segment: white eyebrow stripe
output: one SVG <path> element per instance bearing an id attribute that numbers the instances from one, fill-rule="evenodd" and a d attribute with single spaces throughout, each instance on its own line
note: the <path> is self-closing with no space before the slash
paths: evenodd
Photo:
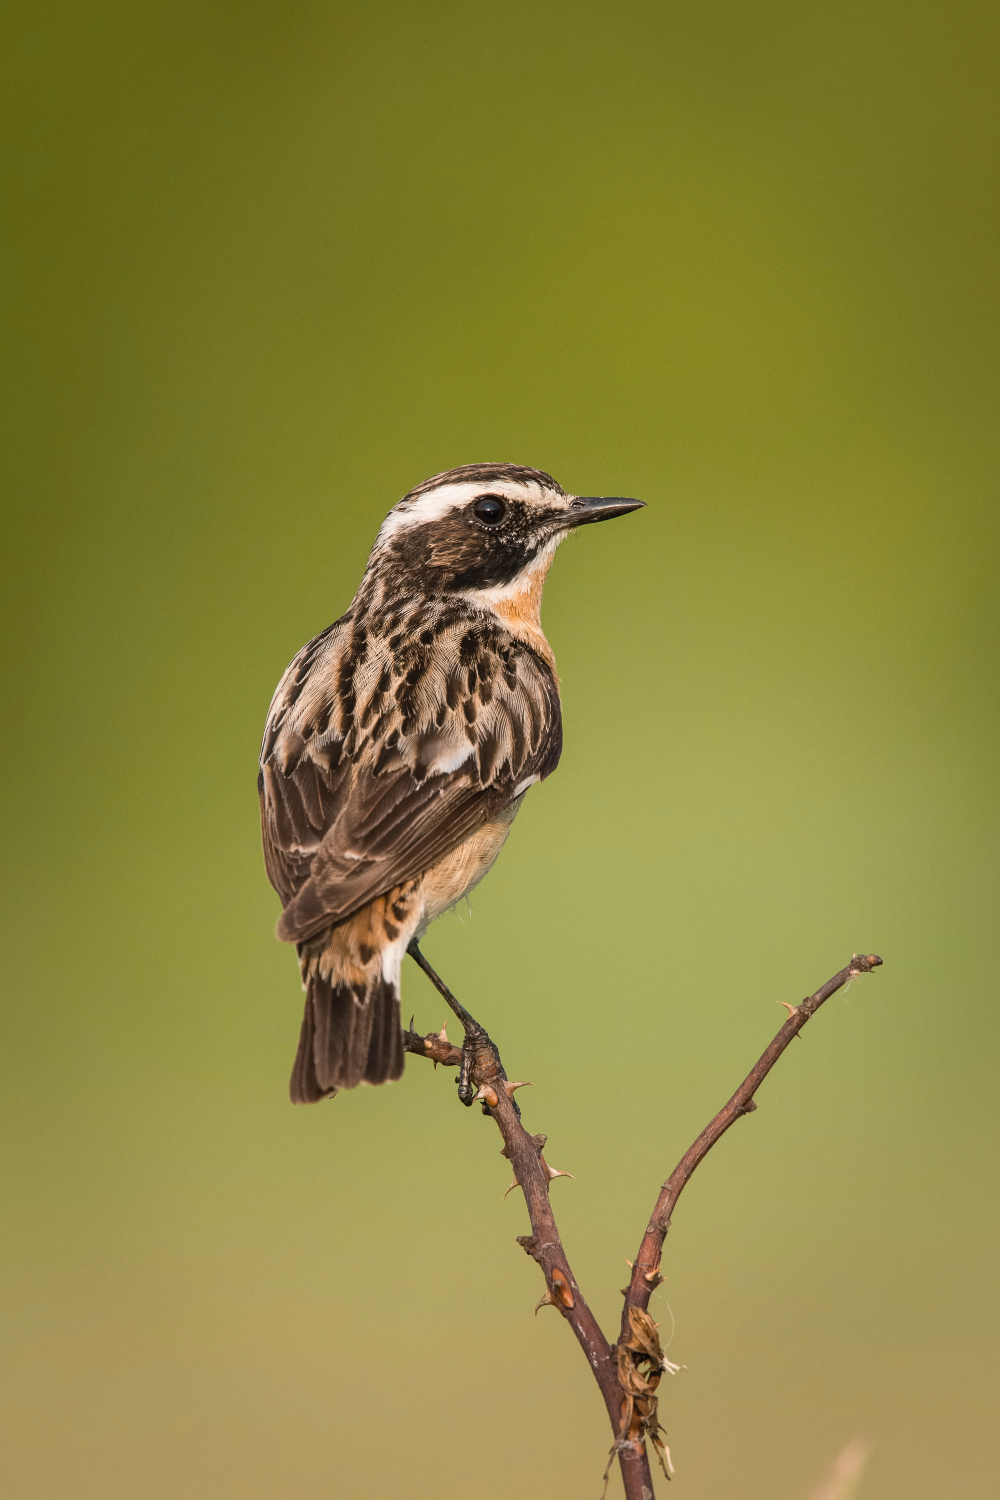
<path id="1" fill-rule="evenodd" d="M 522 498 L 527 490 L 534 491 L 539 499 L 544 492 L 543 486 L 534 482 L 493 481 L 488 483 L 464 481 L 441 486 L 411 501 L 402 502 L 391 511 L 380 528 L 378 541 L 385 541 L 404 530 L 443 518 L 452 510 L 462 507 L 480 494 L 501 494 L 510 499 Z"/>

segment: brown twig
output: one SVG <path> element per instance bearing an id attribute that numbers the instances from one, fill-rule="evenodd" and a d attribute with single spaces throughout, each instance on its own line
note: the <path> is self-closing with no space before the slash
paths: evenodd
<path id="1" fill-rule="evenodd" d="M 614 1433 L 620 1433 L 624 1399 L 618 1376 L 617 1353 L 609 1344 L 588 1305 L 571 1270 L 554 1217 L 549 1194 L 550 1182 L 557 1174 L 542 1155 L 546 1136 L 528 1134 L 498 1073 L 495 1056 L 489 1047 L 477 1051 L 473 1074 L 482 1095 L 484 1110 L 494 1118 L 504 1141 L 503 1153 L 509 1160 L 525 1198 L 532 1234 L 518 1237 L 518 1243 L 537 1262 L 545 1278 L 546 1292 L 536 1308 L 553 1305 L 569 1324 L 583 1350 L 605 1402 Z M 631 1500 L 652 1500 L 652 1483 L 645 1451 L 628 1445 L 618 1453 L 626 1496 Z"/>
<path id="2" fill-rule="evenodd" d="M 646 1309 L 652 1292 L 660 1280 L 659 1267 L 662 1248 L 678 1198 L 695 1170 L 710 1150 L 735 1121 L 757 1109 L 753 1096 L 782 1053 L 824 1002 L 851 979 L 882 965 L 879 955 L 853 955 L 852 962 L 796 1007 L 789 1007 L 789 1017 L 735 1093 L 687 1150 L 662 1187 L 634 1264 L 623 1311 L 622 1330 L 627 1330 L 629 1307 Z"/>
<path id="3" fill-rule="evenodd" d="M 532 1233 L 518 1238 L 518 1243 L 537 1262 L 545 1278 L 546 1292 L 534 1310 L 553 1305 L 570 1325 L 583 1350 L 605 1402 L 616 1440 L 622 1428 L 627 1401 L 619 1381 L 617 1349 L 610 1346 L 582 1293 L 570 1267 L 554 1217 L 549 1196 L 550 1181 L 561 1174 L 547 1163 L 542 1153 L 547 1136 L 527 1134 L 511 1097 L 518 1085 L 504 1078 L 495 1052 L 484 1034 L 472 1034 L 475 1045 L 472 1075 L 484 1113 L 493 1116 L 504 1142 L 502 1153 L 512 1164 L 516 1183 L 524 1192 Z M 653 1500 L 652 1482 L 645 1447 L 626 1442 L 619 1446 L 618 1456 L 627 1500 Z M 452 1066 L 461 1064 L 461 1051 L 442 1041 L 440 1034 L 418 1035 L 411 1024 L 403 1039 L 406 1050 Z M 438 978 L 425 959 L 422 966 L 432 981 Z"/>
<path id="4" fill-rule="evenodd" d="M 436 1067 L 439 1063 L 448 1066 L 460 1066 L 462 1058 L 462 1049 L 450 1043 L 446 1034 L 446 1027 L 442 1027 L 440 1032 L 422 1036 L 413 1030 L 413 1018 L 411 1018 L 410 1028 L 403 1033 L 404 1051 L 426 1057 L 434 1063 Z"/>
<path id="5" fill-rule="evenodd" d="M 649 1436 L 660 1453 L 656 1388 L 665 1364 L 654 1324 L 646 1311 L 650 1295 L 660 1281 L 660 1254 L 677 1199 L 696 1167 L 734 1121 L 757 1108 L 752 1096 L 784 1050 L 824 1001 L 856 975 L 869 972 L 883 962 L 878 955 L 854 956 L 850 964 L 795 1008 L 741 1086 L 691 1146 L 662 1187 L 625 1292 L 621 1334 L 617 1345 L 610 1345 L 585 1300 L 569 1265 L 550 1203 L 549 1184 L 559 1174 L 547 1164 L 542 1153 L 547 1137 L 527 1134 L 512 1099 L 518 1085 L 507 1080 L 485 1033 L 470 1033 L 466 1041 L 474 1047 L 471 1074 L 484 1113 L 492 1116 L 504 1140 L 502 1154 L 511 1161 L 517 1183 L 524 1192 L 532 1233 L 517 1240 L 541 1267 L 547 1290 L 536 1308 L 553 1305 L 570 1325 L 583 1350 L 605 1402 L 615 1440 L 611 1452 L 618 1457 L 626 1500 L 654 1500 L 646 1443 Z M 461 1064 L 462 1052 L 441 1033 L 417 1034 L 411 1024 L 404 1037 L 405 1050 L 451 1067 Z M 425 959 L 420 964 L 435 983 L 440 981 Z"/>

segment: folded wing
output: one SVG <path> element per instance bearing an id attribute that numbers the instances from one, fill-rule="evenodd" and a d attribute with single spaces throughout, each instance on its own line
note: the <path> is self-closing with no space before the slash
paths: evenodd
<path id="1" fill-rule="evenodd" d="M 278 926 L 278 937 L 297 943 L 346 918 L 384 892 L 426 870 L 510 804 L 529 784 L 554 770 L 562 747 L 558 689 L 549 667 L 531 649 L 488 618 L 459 617 L 442 627 L 375 637 L 349 615 L 303 649 L 283 677 L 271 707 L 261 756 L 260 795 L 265 864 L 285 909 Z"/>

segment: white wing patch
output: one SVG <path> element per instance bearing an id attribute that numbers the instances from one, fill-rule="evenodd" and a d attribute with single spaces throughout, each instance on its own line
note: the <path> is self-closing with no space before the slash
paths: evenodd
<path id="1" fill-rule="evenodd" d="M 428 764 L 428 774 L 441 775 L 453 773 L 467 762 L 474 758 L 475 751 L 466 739 L 456 747 L 451 739 L 441 738 L 441 750 Z"/>

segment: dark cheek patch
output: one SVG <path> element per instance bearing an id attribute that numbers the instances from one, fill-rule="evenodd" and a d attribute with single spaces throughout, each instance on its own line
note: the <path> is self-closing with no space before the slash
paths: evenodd
<path id="1" fill-rule="evenodd" d="M 464 508 L 437 520 L 399 533 L 393 540 L 392 557 L 397 569 L 406 576 L 411 586 L 452 591 L 501 587 L 512 582 L 537 553 L 540 543 L 532 531 L 523 507 L 514 503 L 504 524 L 494 529 L 478 525 Z"/>
<path id="2" fill-rule="evenodd" d="M 499 549 L 487 559 L 479 559 L 463 571 L 457 572 L 446 586 L 454 590 L 475 590 L 502 587 L 512 582 L 536 553 L 537 547 L 526 548 L 522 545 Z"/>

